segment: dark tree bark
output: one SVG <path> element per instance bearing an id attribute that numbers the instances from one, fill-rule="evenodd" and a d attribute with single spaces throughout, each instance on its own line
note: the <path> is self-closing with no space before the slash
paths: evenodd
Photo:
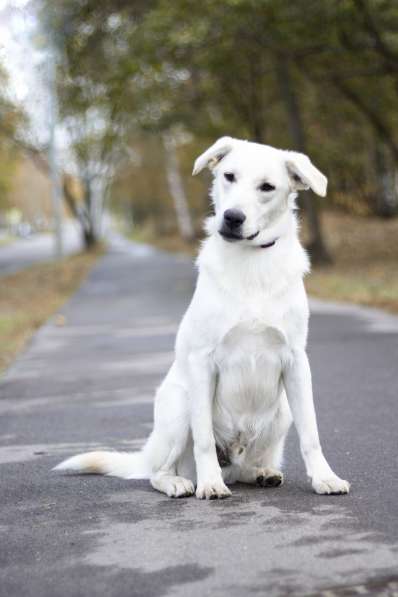
<path id="1" fill-rule="evenodd" d="M 260 57 L 252 56 L 252 58 L 249 62 L 248 67 L 248 87 L 247 91 L 248 95 L 247 101 L 248 105 L 249 123 L 251 131 L 252 140 L 258 143 L 264 143 L 265 141 L 264 103 L 263 101 L 261 84 L 262 78 L 262 73 Z"/>
<path id="2" fill-rule="evenodd" d="M 84 229 L 83 232 L 83 237 L 82 235 L 84 245 L 86 250 L 90 250 L 94 248 L 98 245 L 99 241 L 99 240 L 97 236 L 92 229 L 88 230 Z"/>
<path id="3" fill-rule="evenodd" d="M 95 229 L 93 219 L 89 216 L 91 199 L 90 195 L 90 191 L 87 187 L 84 190 L 85 195 L 83 204 L 77 201 L 70 188 L 70 182 L 68 176 L 64 175 L 63 180 L 63 193 L 65 201 L 74 217 L 79 221 L 81 228 L 81 236 L 83 245 L 86 250 L 89 250 L 95 247 L 99 243 L 99 239 Z"/>
<path id="4" fill-rule="evenodd" d="M 277 56 L 277 75 L 279 87 L 282 99 L 284 103 L 288 120 L 290 135 L 297 150 L 307 154 L 307 141 L 302 120 L 300 107 L 291 77 L 289 65 L 285 57 L 281 56 Z M 306 247 L 310 254 L 313 263 L 320 264 L 326 264 L 331 263 L 332 259 L 324 241 L 319 211 L 313 197 L 311 196 L 310 192 L 306 191 L 301 194 L 300 201 L 304 208 L 308 218 L 310 237 L 310 241 Z"/>
<path id="5" fill-rule="evenodd" d="M 385 146 L 379 138 L 376 137 L 374 151 L 374 163 L 377 182 L 377 195 L 374 204 L 374 208 L 377 215 L 384 218 L 390 218 L 396 216 L 398 212 L 398 197 L 396 181 L 396 172 L 390 156 L 389 156 Z"/>

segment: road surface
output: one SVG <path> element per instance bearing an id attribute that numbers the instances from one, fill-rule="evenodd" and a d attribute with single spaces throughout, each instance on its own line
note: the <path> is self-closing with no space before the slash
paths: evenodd
<path id="1" fill-rule="evenodd" d="M 114 597 L 291 595 L 396 595 L 398 574 L 397 425 L 398 416 L 397 383 L 398 318 L 366 310 L 316 303 L 312 317 L 309 346 L 321 436 L 326 454 L 337 473 L 352 482 L 352 493 L 347 496 L 318 496 L 312 493 L 298 452 L 296 434 L 290 433 L 285 467 L 286 483 L 280 488 L 266 489 L 235 485 L 231 499 L 205 502 L 191 498 L 172 500 L 152 490 L 148 482 L 50 472 L 58 461 L 77 452 L 105 447 L 126 450 L 138 449 L 151 429 L 153 392 L 172 360 L 174 333 L 194 287 L 194 273 L 190 260 L 119 242 L 96 266 L 85 284 L 63 310 L 67 325 L 58 328 L 52 321 L 43 327 L 1 382 L 0 475 L 0 597 Z"/>

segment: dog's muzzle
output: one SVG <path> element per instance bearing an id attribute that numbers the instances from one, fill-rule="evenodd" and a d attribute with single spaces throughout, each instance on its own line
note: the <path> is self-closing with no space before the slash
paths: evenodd
<path id="1" fill-rule="evenodd" d="M 221 228 L 219 232 L 224 239 L 232 242 L 235 241 L 242 240 L 242 231 L 241 233 L 242 226 L 246 218 L 245 214 L 241 210 L 235 209 L 229 209 L 224 212 L 223 222 Z"/>

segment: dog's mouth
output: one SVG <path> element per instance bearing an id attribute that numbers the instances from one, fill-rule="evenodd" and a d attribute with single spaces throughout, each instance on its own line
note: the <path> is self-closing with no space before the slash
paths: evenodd
<path id="1" fill-rule="evenodd" d="M 250 241 L 255 239 L 259 235 L 259 231 L 247 237 L 243 237 L 242 235 L 235 235 L 229 232 L 225 231 L 221 229 L 218 233 L 228 242 L 236 242 L 244 240 Z M 259 248 L 264 249 L 269 248 L 275 245 L 278 239 L 279 238 L 275 238 L 275 239 L 267 243 L 256 245 L 255 246 Z"/>
<path id="2" fill-rule="evenodd" d="M 236 235 L 220 230 L 219 233 L 222 237 L 222 238 L 228 242 L 236 242 L 242 240 L 243 240 L 243 236 L 239 235 Z"/>
<path id="3" fill-rule="evenodd" d="M 255 233 L 247 237 L 243 237 L 242 235 L 237 235 L 225 230 L 221 229 L 220 231 L 219 229 L 219 233 L 223 238 L 223 239 L 229 242 L 235 242 L 243 240 L 248 240 L 250 241 L 255 239 L 258 235 L 260 231 L 258 231 Z"/>

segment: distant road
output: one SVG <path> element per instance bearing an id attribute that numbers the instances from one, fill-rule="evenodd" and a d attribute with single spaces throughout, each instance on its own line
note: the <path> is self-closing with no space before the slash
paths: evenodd
<path id="1" fill-rule="evenodd" d="M 26 268 L 36 263 L 50 261 L 54 255 L 54 237 L 50 234 L 39 234 L 25 239 L 20 239 L 0 248 L 0 276 L 7 275 Z M 71 222 L 63 226 L 63 240 L 64 254 L 68 255 L 79 251 L 81 247 L 81 242 L 79 230 L 77 226 Z"/>

